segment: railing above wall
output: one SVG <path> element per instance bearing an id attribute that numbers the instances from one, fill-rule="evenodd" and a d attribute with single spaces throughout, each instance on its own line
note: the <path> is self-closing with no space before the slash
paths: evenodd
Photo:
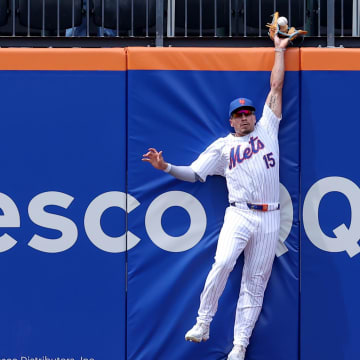
<path id="1" fill-rule="evenodd" d="M 278 11 L 289 19 L 289 25 L 308 30 L 309 35 L 301 42 L 297 40 L 296 46 L 329 46 L 360 47 L 360 0 L 0 0 L 0 46 L 61 47 L 162 46 L 213 46 L 218 47 L 271 46 L 267 33 L 266 23 L 271 21 L 271 14 Z"/>

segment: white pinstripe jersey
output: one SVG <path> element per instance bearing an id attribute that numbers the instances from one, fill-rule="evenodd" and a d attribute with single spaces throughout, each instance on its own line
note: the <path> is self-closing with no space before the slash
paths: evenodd
<path id="1" fill-rule="evenodd" d="M 265 104 L 261 118 L 256 124 L 252 133 L 242 137 L 237 137 L 232 134 L 218 139 L 214 142 L 191 164 L 191 168 L 205 182 L 207 175 L 220 175 L 226 178 L 229 195 L 229 202 L 272 203 L 279 202 L 279 152 L 278 135 L 279 123 L 282 118 L 277 118 L 270 108 Z"/>

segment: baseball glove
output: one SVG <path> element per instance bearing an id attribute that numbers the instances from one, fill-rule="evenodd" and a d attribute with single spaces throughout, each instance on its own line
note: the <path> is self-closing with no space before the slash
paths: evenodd
<path id="1" fill-rule="evenodd" d="M 307 34 L 307 31 L 301 30 L 297 30 L 293 27 L 288 28 L 288 25 L 284 25 L 280 26 L 278 23 L 279 15 L 278 11 L 273 14 L 273 19 L 271 23 L 269 23 L 266 25 L 269 29 L 269 33 L 268 34 L 273 41 L 276 34 L 280 37 L 286 38 L 287 37 L 291 40 L 295 39 L 296 37 L 301 36 Z"/>

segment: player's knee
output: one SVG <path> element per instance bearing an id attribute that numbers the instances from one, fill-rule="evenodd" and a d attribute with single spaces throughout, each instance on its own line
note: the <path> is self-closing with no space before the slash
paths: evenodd
<path id="1" fill-rule="evenodd" d="M 219 271 L 224 272 L 231 272 L 234 266 L 234 263 L 231 261 L 224 259 L 226 260 L 217 260 L 217 258 L 213 266 Z"/>
<path id="2" fill-rule="evenodd" d="M 251 276 L 250 276 L 247 281 L 248 290 L 254 295 L 252 296 L 258 296 L 262 297 L 265 291 L 267 283 L 267 277 L 266 277 L 262 274 L 255 274 Z"/>

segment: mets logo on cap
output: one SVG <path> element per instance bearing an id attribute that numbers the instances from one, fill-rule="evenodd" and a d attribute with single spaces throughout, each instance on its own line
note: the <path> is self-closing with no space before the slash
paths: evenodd
<path id="1" fill-rule="evenodd" d="M 251 100 L 250 100 L 246 98 L 237 98 L 232 101 L 231 101 L 229 109 L 229 116 L 231 117 L 233 112 L 238 109 L 245 107 L 254 111 L 255 111 L 255 108 Z"/>

